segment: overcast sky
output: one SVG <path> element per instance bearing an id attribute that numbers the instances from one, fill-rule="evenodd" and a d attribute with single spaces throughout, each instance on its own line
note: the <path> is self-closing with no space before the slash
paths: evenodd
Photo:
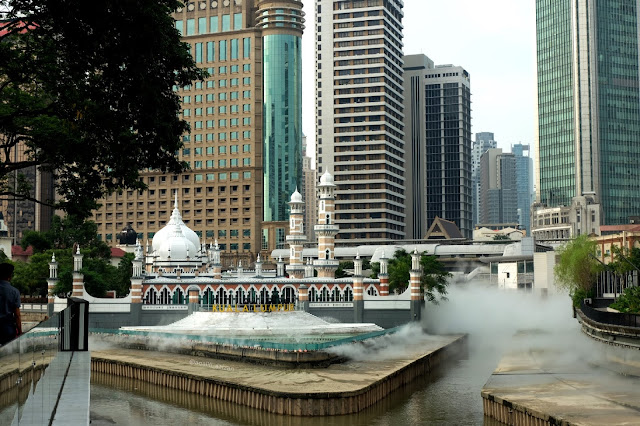
<path id="1" fill-rule="evenodd" d="M 470 73 L 472 98 L 472 133 L 487 131 L 494 133 L 499 147 L 510 151 L 511 144 L 520 143 L 531 144 L 533 150 L 535 121 L 535 1 L 528 0 L 404 0 L 404 54 L 425 54 L 437 64 L 450 64 L 462 66 Z M 313 145 L 315 141 L 314 110 L 314 25 L 314 0 L 303 0 L 307 23 L 303 39 L 303 129 L 309 144 L 309 155 L 315 157 Z"/>

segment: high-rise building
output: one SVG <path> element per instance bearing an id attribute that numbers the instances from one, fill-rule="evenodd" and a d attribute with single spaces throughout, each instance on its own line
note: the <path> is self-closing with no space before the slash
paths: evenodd
<path id="1" fill-rule="evenodd" d="M 335 176 L 336 192 L 336 221 L 341 228 L 336 241 L 362 242 L 405 238 L 405 181 L 404 158 L 402 50 L 403 0 L 364 0 L 350 1 L 316 0 L 316 117 L 317 121 L 316 166 L 320 176 L 328 171 Z"/>
<path id="2" fill-rule="evenodd" d="M 497 143 L 495 140 L 494 133 L 488 132 L 478 132 L 472 146 L 472 173 L 473 219 L 473 225 L 475 226 L 479 221 L 479 169 L 480 159 L 483 153 L 489 149 L 497 147 Z"/>
<path id="3" fill-rule="evenodd" d="M 503 153 L 501 148 L 490 148 L 482 154 L 479 167 L 479 222 L 483 224 L 495 224 L 518 223 L 518 199 L 516 179 L 516 156 L 511 153 Z"/>
<path id="4" fill-rule="evenodd" d="M 166 175 L 153 171 L 142 171 L 141 177 L 149 188 L 145 193 L 126 191 L 106 197 L 94 215 L 101 238 L 114 246 L 117 234 L 130 222 L 141 240 L 151 239 L 168 221 L 172 210 L 173 194 L 177 191 L 183 220 L 206 243 L 218 241 L 223 265 L 237 264 L 242 260 L 245 265 L 255 260 L 257 253 L 262 251 L 263 260 L 276 246 L 284 247 L 290 196 L 302 182 L 301 82 L 300 43 L 304 20 L 301 1 L 291 0 L 227 0 L 210 2 L 202 1 L 189 2 L 173 15 L 184 42 L 188 44 L 198 66 L 206 68 L 210 75 L 205 81 L 174 88 L 183 101 L 182 117 L 190 123 L 191 131 L 183 136 L 184 146 L 178 156 L 190 164 L 190 170 L 178 176 Z"/>
<path id="5" fill-rule="evenodd" d="M 516 177 L 518 214 L 519 218 L 518 222 L 527 232 L 529 236 L 531 231 L 530 220 L 530 209 L 533 202 L 533 160 L 530 155 L 530 146 L 521 144 L 512 145 L 511 150 L 515 156 L 516 166 Z"/>
<path id="6" fill-rule="evenodd" d="M 624 224 L 640 210 L 640 170 L 637 166 L 637 160 L 640 156 L 639 21 L 640 6 L 638 1 L 600 0 L 536 0 L 537 49 L 538 123 L 536 147 L 537 163 L 537 202 L 548 207 L 570 206 L 574 197 L 588 197 L 601 205 L 603 224 Z"/>
<path id="7" fill-rule="evenodd" d="M 307 140 L 306 136 L 303 136 L 302 153 L 303 151 L 303 184 L 301 191 L 305 203 L 304 212 L 304 227 L 307 242 L 316 242 L 314 227 L 317 222 L 317 175 L 316 170 L 312 166 L 311 158 L 307 154 Z"/>
<path id="8" fill-rule="evenodd" d="M 404 56 L 405 122 L 405 148 L 407 237 L 412 238 L 423 238 L 436 217 L 455 222 L 464 236 L 472 238 L 471 149 L 470 83 L 469 75 L 463 68 L 450 65 L 437 65 L 424 54 Z"/>

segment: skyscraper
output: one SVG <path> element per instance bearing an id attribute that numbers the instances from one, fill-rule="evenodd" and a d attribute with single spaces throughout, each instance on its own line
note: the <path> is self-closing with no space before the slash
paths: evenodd
<path id="1" fill-rule="evenodd" d="M 485 151 L 481 156 L 478 172 L 479 176 L 479 223 L 488 224 L 518 223 L 518 200 L 516 178 L 516 156 L 510 153 L 503 153 L 501 148 L 492 148 Z"/>
<path id="2" fill-rule="evenodd" d="M 108 196 L 94 215 L 100 236 L 108 243 L 115 244 L 115 235 L 130 222 L 143 241 L 150 239 L 170 218 L 174 191 L 178 192 L 183 221 L 208 243 L 219 240 L 223 265 L 252 262 L 261 250 L 264 259 L 276 246 L 284 247 L 290 196 L 302 182 L 302 163 L 300 38 L 305 27 L 301 1 L 291 0 L 190 1 L 173 15 L 184 42 L 188 44 L 198 66 L 206 68 L 210 75 L 205 81 L 174 89 L 181 98 L 183 106 L 182 115 L 190 124 L 191 132 L 183 136 L 184 146 L 179 155 L 191 168 L 180 176 L 167 176 L 154 171 L 143 171 L 141 177 L 150 188 L 144 193 L 129 191 Z"/>
<path id="3" fill-rule="evenodd" d="M 472 146 L 472 194 L 473 198 L 472 202 L 473 214 L 473 225 L 475 226 L 479 221 L 479 171 L 480 159 L 483 153 L 484 153 L 489 149 L 497 147 L 497 143 L 495 140 L 494 133 L 488 132 L 478 132 Z"/>
<path id="4" fill-rule="evenodd" d="M 449 65 L 433 65 L 433 61 L 423 55 L 408 55 L 404 57 L 406 133 L 405 139 L 406 151 L 405 159 L 407 170 L 407 210 L 412 210 L 409 214 L 408 226 L 411 230 L 410 238 L 423 238 L 435 218 L 439 217 L 454 222 L 466 238 L 472 238 L 471 148 L 470 81 L 469 74 L 461 67 Z"/>
<path id="5" fill-rule="evenodd" d="M 399 0 L 360 0 L 348 1 L 316 0 L 316 65 L 317 171 L 321 175 L 328 171 L 335 176 L 336 192 L 336 221 L 341 229 L 336 239 L 352 242 L 377 241 L 405 238 L 404 192 L 405 180 L 404 159 L 402 49 L 402 32 L 403 2 Z"/>
<path id="6" fill-rule="evenodd" d="M 550 207 L 571 204 L 574 197 L 587 196 L 601 205 L 603 224 L 625 224 L 630 217 L 640 211 L 640 170 L 637 166 L 637 160 L 640 156 L 640 98 L 638 24 L 639 2 L 612 0 L 536 0 L 538 109 L 537 166 L 537 201 Z"/>
<path id="7" fill-rule="evenodd" d="M 516 181 L 518 202 L 517 200 L 519 221 L 520 225 L 526 229 L 527 235 L 531 235 L 530 216 L 530 209 L 533 202 L 533 160 L 530 156 L 530 145 L 516 144 L 511 147 L 512 152 L 515 156 L 516 166 Z"/>

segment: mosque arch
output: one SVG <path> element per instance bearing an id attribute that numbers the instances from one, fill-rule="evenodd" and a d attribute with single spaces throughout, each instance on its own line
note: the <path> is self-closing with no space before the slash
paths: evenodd
<path id="1" fill-rule="evenodd" d="M 147 291 L 144 298 L 146 304 L 150 305 L 154 305 L 158 304 L 159 298 L 158 293 L 154 287 L 150 287 Z"/>
<path id="2" fill-rule="evenodd" d="M 349 302 L 353 301 L 353 291 L 351 287 L 350 286 L 346 286 L 344 289 L 344 300 L 345 302 Z"/>
<path id="3" fill-rule="evenodd" d="M 334 285 L 333 290 L 332 288 L 330 298 L 332 302 L 337 302 L 341 301 L 342 297 L 342 293 L 338 285 Z"/>
<path id="4" fill-rule="evenodd" d="M 204 291 L 202 295 L 201 301 L 201 305 L 203 305 L 207 306 L 215 304 L 215 294 L 211 287 L 207 286 Z"/>
<path id="5" fill-rule="evenodd" d="M 186 304 L 187 302 L 185 295 L 185 293 L 182 289 L 181 287 L 177 286 L 174 290 L 173 294 L 172 295 L 171 304 Z"/>
<path id="6" fill-rule="evenodd" d="M 282 303 L 288 304 L 291 303 L 295 303 L 296 299 L 296 292 L 294 287 L 289 285 L 285 285 L 282 289 L 282 295 L 281 293 Z"/>
<path id="7" fill-rule="evenodd" d="M 159 293 L 159 304 L 164 305 L 172 304 L 171 303 L 171 293 L 169 289 L 165 286 L 163 286 Z"/>
<path id="8" fill-rule="evenodd" d="M 371 295 L 372 296 L 378 296 L 378 292 L 375 286 L 374 285 L 370 285 L 367 289 L 367 294 Z"/>
<path id="9" fill-rule="evenodd" d="M 319 299 L 321 302 L 325 302 L 329 301 L 330 296 L 330 292 L 328 287 L 325 285 L 323 285 L 320 290 L 318 294 Z"/>
<path id="10" fill-rule="evenodd" d="M 311 285 L 308 291 L 308 296 L 309 302 L 316 302 L 318 297 L 318 292 L 314 285 Z"/>

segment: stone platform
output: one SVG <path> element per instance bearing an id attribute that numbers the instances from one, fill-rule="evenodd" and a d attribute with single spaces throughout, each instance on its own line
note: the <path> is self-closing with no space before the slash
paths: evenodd
<path id="1" fill-rule="evenodd" d="M 403 385 L 428 372 L 441 361 L 453 357 L 464 347 L 465 336 L 431 336 L 427 339 L 416 338 L 414 342 L 402 346 L 390 345 L 381 349 L 359 343 L 341 349 L 341 356 L 348 356 L 350 351 L 354 359 L 340 364 L 333 364 L 325 368 L 298 369 L 250 364 L 240 362 L 168 353 L 121 349 L 92 351 L 92 371 L 141 380 L 168 387 L 196 393 L 279 414 L 302 416 L 325 415 L 338 415 L 358 412 L 372 405 Z"/>
<path id="2" fill-rule="evenodd" d="M 483 405 L 485 415 L 508 425 L 582 425 L 586 426 L 615 425 L 640 425 L 640 379 L 632 376 L 623 376 L 599 366 L 578 362 L 550 366 L 545 358 L 554 355 L 534 352 L 522 352 L 509 355 L 502 359 L 499 365 L 482 390 Z"/>

